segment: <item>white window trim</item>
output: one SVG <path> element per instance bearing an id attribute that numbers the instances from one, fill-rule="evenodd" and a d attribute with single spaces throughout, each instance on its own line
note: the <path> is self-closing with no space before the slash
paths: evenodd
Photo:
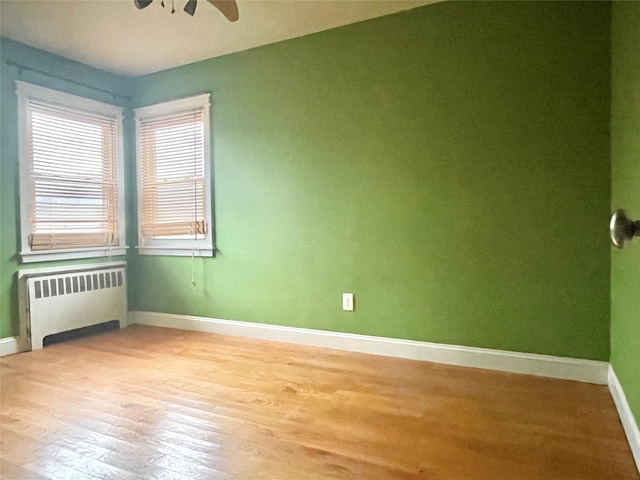
<path id="1" fill-rule="evenodd" d="M 18 132 L 19 154 L 20 196 L 21 250 L 20 255 L 22 263 L 74 259 L 118 256 L 126 254 L 127 248 L 126 243 L 124 167 L 123 124 L 123 108 L 116 106 L 16 80 L 16 91 L 18 99 Z M 115 247 L 99 247 L 32 251 L 29 242 L 30 229 L 28 220 L 29 216 L 29 195 L 28 144 L 27 105 L 31 98 L 45 101 L 65 107 L 69 107 L 92 113 L 112 115 L 116 117 L 117 143 L 118 218 L 119 246 Z"/>
<path id="2" fill-rule="evenodd" d="M 138 236 L 138 244 L 136 248 L 140 255 L 186 256 L 205 257 L 210 257 L 214 255 L 213 238 L 212 209 L 213 209 L 212 196 L 210 141 L 210 94 L 207 93 L 164 102 L 134 109 L 135 115 L 136 139 L 136 153 Z M 206 191 L 205 200 L 208 207 L 207 212 L 208 232 L 204 238 L 195 241 L 190 239 L 147 239 L 141 234 L 140 222 L 142 199 L 142 185 L 140 179 L 142 178 L 141 165 L 140 118 L 149 116 L 170 114 L 199 107 L 205 107 L 203 111 L 203 120 L 205 124 L 203 135 L 205 161 L 204 166 Z"/>

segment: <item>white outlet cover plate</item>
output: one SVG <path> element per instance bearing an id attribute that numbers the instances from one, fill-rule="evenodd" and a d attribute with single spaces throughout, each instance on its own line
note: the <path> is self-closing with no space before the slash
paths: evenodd
<path id="1" fill-rule="evenodd" d="M 353 293 L 343 293 L 343 310 L 348 311 L 352 311 L 354 310 L 354 306 L 353 297 L 354 297 Z"/>

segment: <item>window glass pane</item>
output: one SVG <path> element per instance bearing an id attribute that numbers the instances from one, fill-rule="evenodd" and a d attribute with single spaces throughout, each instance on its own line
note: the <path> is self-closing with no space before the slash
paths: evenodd
<path id="1" fill-rule="evenodd" d="M 142 235 L 149 239 L 171 239 L 182 240 L 203 237 L 208 231 L 206 179 L 204 133 L 207 126 L 204 121 L 203 107 L 187 111 L 149 117 L 139 117 L 139 137 L 141 197 L 140 202 L 140 224 Z"/>
<path id="2" fill-rule="evenodd" d="M 29 183 L 29 243 L 32 250 L 48 250 L 119 245 L 117 153 L 117 119 L 112 116 L 86 112 L 53 104 L 30 97 L 27 103 Z"/>

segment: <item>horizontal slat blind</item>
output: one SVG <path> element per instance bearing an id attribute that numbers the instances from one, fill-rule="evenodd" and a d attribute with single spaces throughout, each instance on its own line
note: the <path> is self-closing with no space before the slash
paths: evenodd
<path id="1" fill-rule="evenodd" d="M 30 98 L 27 105 L 29 177 L 30 198 L 29 211 L 30 234 L 29 241 L 32 250 L 59 249 L 104 246 L 115 246 L 119 244 L 117 166 L 117 120 L 114 116 L 95 114 L 57 106 Z"/>
<path id="2" fill-rule="evenodd" d="M 162 238 L 188 235 L 196 237 L 205 235 L 208 231 L 205 176 L 203 107 L 177 113 L 139 118 L 139 132 L 142 191 L 140 213 L 140 229 L 143 236 L 149 238 Z"/>

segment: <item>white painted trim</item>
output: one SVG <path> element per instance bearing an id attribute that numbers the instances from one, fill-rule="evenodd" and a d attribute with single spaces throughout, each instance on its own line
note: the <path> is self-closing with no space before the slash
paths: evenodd
<path id="1" fill-rule="evenodd" d="M 637 467 L 640 473 L 640 431 L 637 423 L 628 403 L 626 396 L 612 365 L 609 365 L 608 378 L 608 384 L 622 424 L 628 440 Z"/>
<path id="2" fill-rule="evenodd" d="M 21 342 L 19 341 L 19 337 L 9 337 L 0 339 L 0 357 L 2 356 L 14 354 L 19 352 L 20 350 L 19 346 Z"/>
<path id="3" fill-rule="evenodd" d="M 111 115 L 122 120 L 124 108 L 118 106 L 63 92 L 18 80 L 16 80 L 16 93 L 20 96 L 31 97 L 46 101 L 50 103 L 54 103 L 62 107 L 78 109 L 88 113 L 98 114 L 98 116 Z"/>
<path id="4" fill-rule="evenodd" d="M 160 115 L 164 115 L 185 110 L 205 108 L 210 106 L 210 93 L 204 93 L 196 95 L 181 98 L 141 107 L 135 108 L 134 113 L 136 118 Z"/>
<path id="5" fill-rule="evenodd" d="M 606 385 L 609 364 L 605 362 L 469 347 L 433 343 L 308 329 L 163 313 L 134 311 L 129 313 L 128 324 L 140 324 L 253 338 L 320 347 L 448 364 L 570 380 Z"/>
<path id="6" fill-rule="evenodd" d="M 205 247 L 186 247 L 188 246 L 180 247 L 155 247 L 146 246 L 142 247 L 136 247 L 139 255 L 149 255 L 172 256 L 178 256 L 213 257 L 213 248 L 211 247 L 203 248 Z"/>
<path id="7" fill-rule="evenodd" d="M 16 90 L 18 105 L 19 178 L 21 247 L 20 256 L 22 263 L 74 259 L 93 258 L 126 255 L 126 240 L 124 166 L 123 114 L 122 107 L 66 93 L 16 80 Z M 81 111 L 86 114 L 102 118 L 111 117 L 115 119 L 116 131 L 116 174 L 118 193 L 118 245 L 112 246 L 71 249 L 54 249 L 43 251 L 33 251 L 28 241 L 30 235 L 29 210 L 31 202 L 29 159 L 29 137 L 31 128 L 28 107 L 30 99 L 36 99 L 68 109 Z"/>
<path id="8" fill-rule="evenodd" d="M 121 256 L 126 255 L 128 247 L 90 247 L 91 248 L 57 250 L 53 251 L 48 250 L 40 251 L 21 251 L 20 256 L 23 263 L 30 263 L 48 261 L 55 261 L 71 259 L 96 258 L 104 257 Z M 118 202 L 121 204 L 124 202 Z"/>
<path id="9" fill-rule="evenodd" d="M 134 109 L 135 115 L 136 159 L 137 208 L 138 224 L 138 244 L 137 248 L 140 255 L 148 255 L 212 257 L 214 252 L 213 237 L 212 209 L 211 154 L 210 93 L 204 93 Z M 203 147 L 204 167 L 206 219 L 208 227 L 207 233 L 201 238 L 166 238 L 162 239 L 146 237 L 142 234 L 142 208 L 143 204 L 142 163 L 142 145 L 141 138 L 143 121 L 150 118 L 167 116 L 190 111 L 201 111 L 203 124 Z"/>

